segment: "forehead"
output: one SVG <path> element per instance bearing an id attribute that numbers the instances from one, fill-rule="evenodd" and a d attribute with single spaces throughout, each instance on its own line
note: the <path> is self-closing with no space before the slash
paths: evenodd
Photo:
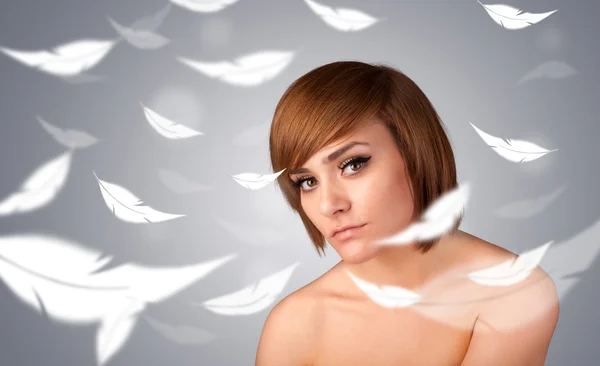
<path id="1" fill-rule="evenodd" d="M 289 171 L 288 175 L 292 175 L 309 172 L 308 166 L 315 165 L 327 165 L 341 156 L 347 151 L 357 146 L 364 148 L 374 148 L 377 146 L 381 147 L 383 141 L 384 145 L 386 138 L 384 134 L 388 133 L 386 126 L 382 122 L 375 120 L 360 127 L 354 132 L 350 133 L 347 137 L 341 138 L 327 145 L 309 157 L 303 166 Z"/>
<path id="2" fill-rule="evenodd" d="M 363 141 L 371 144 L 376 141 L 381 139 L 383 134 L 387 133 L 386 125 L 377 120 L 373 120 L 364 124 L 351 133 L 344 137 L 338 139 L 323 147 L 312 155 L 309 159 L 309 161 L 315 159 L 320 159 L 337 150 L 351 141 Z"/>

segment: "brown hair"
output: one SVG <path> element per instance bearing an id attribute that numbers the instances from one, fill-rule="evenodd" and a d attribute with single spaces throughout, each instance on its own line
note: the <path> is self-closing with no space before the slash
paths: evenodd
<path id="1" fill-rule="evenodd" d="M 336 140 L 345 138 L 374 117 L 384 122 L 391 132 L 406 163 L 405 167 L 412 186 L 411 192 L 414 202 L 414 212 L 412 220 L 418 219 L 431 203 L 447 191 L 457 187 L 456 167 L 453 152 L 443 124 L 432 104 L 420 88 L 402 72 L 383 64 L 371 64 L 355 61 L 338 61 L 318 67 L 295 80 L 287 89 L 276 106 L 270 132 L 269 144 L 271 164 L 274 173 L 283 169 L 292 170 L 298 168 L 320 149 Z M 319 255 L 324 254 L 325 239 L 322 233 L 314 226 L 301 207 L 300 193 L 293 185 L 288 175 L 284 172 L 276 180 L 287 202 L 294 211 L 298 212 Z M 417 244 L 417 248 L 425 254 L 440 238 Z M 462 213 L 453 230 L 458 228 L 463 218 Z"/>

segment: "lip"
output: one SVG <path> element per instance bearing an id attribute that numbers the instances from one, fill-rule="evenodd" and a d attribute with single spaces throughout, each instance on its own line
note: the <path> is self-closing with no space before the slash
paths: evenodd
<path id="1" fill-rule="evenodd" d="M 348 239 L 353 236 L 360 231 L 360 229 L 366 225 L 367 224 L 362 224 L 360 225 L 350 225 L 344 226 L 334 231 L 331 237 L 337 239 L 343 240 Z"/>

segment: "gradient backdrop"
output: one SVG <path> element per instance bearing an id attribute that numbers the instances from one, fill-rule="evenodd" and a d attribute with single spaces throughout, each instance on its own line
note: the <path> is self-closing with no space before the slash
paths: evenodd
<path id="1" fill-rule="evenodd" d="M 106 365 L 253 365 L 262 325 L 273 304 L 255 314 L 232 316 L 217 314 L 196 304 L 237 290 L 293 264 L 299 264 L 275 302 L 322 274 L 340 259 L 330 247 L 325 258 L 318 258 L 298 217 L 291 212 L 275 184 L 256 191 L 243 188 L 230 176 L 245 172 L 272 173 L 268 157 L 268 128 L 275 106 L 288 84 L 315 67 L 337 60 L 379 61 L 396 67 L 414 79 L 431 99 L 448 129 L 457 160 L 460 183 L 471 182 L 472 192 L 461 229 L 512 251 L 521 252 L 553 240 L 563 251 L 542 263 L 544 268 L 577 273 L 578 282 L 561 301 L 561 315 L 545 365 L 597 365 L 599 331 L 596 248 L 600 245 L 597 138 L 600 128 L 597 118 L 600 93 L 599 4 L 596 0 L 507 0 L 503 3 L 534 13 L 559 10 L 535 25 L 510 31 L 496 24 L 477 0 L 363 1 L 321 0 L 320 5 L 356 9 L 382 20 L 358 32 L 343 32 L 328 25 L 302 0 L 240 0 L 215 13 L 196 12 L 162 0 L 42 0 L 3 1 L 0 6 L 0 47 L 21 50 L 52 50 L 55 46 L 82 39 L 116 39 L 119 35 L 108 18 L 124 26 L 170 8 L 157 32 L 171 41 L 162 47 L 146 50 L 120 40 L 102 61 L 85 73 L 95 78 L 68 81 L 27 66 L 1 52 L 0 201 L 16 191 L 35 169 L 66 151 L 41 125 L 36 116 L 59 128 L 82 131 L 100 140 L 96 144 L 74 152 L 67 181 L 52 201 L 37 210 L 0 217 L 1 235 L 34 234 L 59 238 L 114 256 L 113 266 L 131 262 L 146 266 L 179 266 L 193 264 L 236 253 L 236 258 L 162 301 L 147 304 L 128 338 Z M 17 297 L 4 280 L 0 282 L 0 366 L 97 366 L 97 323 L 71 324 L 49 319 Z M 293 51 L 293 58 L 280 73 L 259 85 L 243 87 L 211 77 L 177 61 L 178 56 L 205 62 L 231 61 L 258 51 Z M 158 211 L 187 215 L 170 221 L 148 224 L 131 224 L 115 218 L 104 202 L 94 172 L 103 180 L 125 187 Z M 527 140 L 554 151 L 534 161 L 516 164 L 501 157 L 483 141 L 469 122 L 496 137 Z M 158 134 L 146 120 L 140 103 L 168 118 L 205 133 L 188 139 L 170 140 Z M 546 71 L 518 82 L 539 67 Z M 39 262 L 63 260 L 49 255 Z"/>

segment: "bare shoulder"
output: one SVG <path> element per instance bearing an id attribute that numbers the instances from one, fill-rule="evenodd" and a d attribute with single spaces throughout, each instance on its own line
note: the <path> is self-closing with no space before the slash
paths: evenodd
<path id="1" fill-rule="evenodd" d="M 466 234 L 465 239 L 471 243 L 470 249 L 472 248 L 475 260 L 473 263 L 478 266 L 483 265 L 492 265 L 514 260 L 518 258 L 518 254 L 512 252 L 504 248 L 469 234 Z M 545 288 L 549 287 L 554 289 L 554 284 L 550 276 L 540 267 L 536 266 L 531 273 L 522 283 L 528 285 L 536 283 Z"/>
<path id="2" fill-rule="evenodd" d="M 311 286 L 307 285 L 290 294 L 284 298 L 273 307 L 266 319 L 261 333 L 256 356 L 256 366 L 293 366 L 309 364 L 312 360 L 315 350 L 317 307 L 317 302 L 311 290 Z"/>
<path id="3" fill-rule="evenodd" d="M 481 293 L 485 293 L 489 300 L 482 303 L 480 320 L 486 322 L 492 329 L 527 326 L 542 326 L 546 324 L 553 327 L 557 321 L 559 310 L 559 300 L 554 282 L 550 276 L 541 267 L 537 266 L 513 283 L 495 286 L 480 285 Z M 469 248 L 472 252 L 472 258 L 471 265 L 476 269 L 484 269 L 514 260 L 518 257 L 518 254 L 466 233 L 465 239 L 469 242 Z"/>
<path id="4" fill-rule="evenodd" d="M 298 289 L 285 297 L 276 304 L 270 312 L 269 317 L 285 318 L 289 314 L 292 321 L 299 321 L 296 319 L 301 319 L 303 323 L 316 316 L 318 302 L 316 297 L 315 282 L 313 282 Z"/>
<path id="5" fill-rule="evenodd" d="M 459 230 L 456 235 L 453 236 L 452 243 L 455 249 L 453 249 L 461 260 L 461 265 L 465 267 L 474 268 L 482 267 L 483 268 L 496 264 L 500 261 L 515 259 L 518 255 L 502 247 L 492 243 L 473 235 Z"/>
<path id="6" fill-rule="evenodd" d="M 478 365 L 497 365 L 500 359 L 502 364 L 519 365 L 533 365 L 540 366 L 544 364 L 548 348 L 556 327 L 559 315 L 559 300 L 553 280 L 541 267 L 537 266 L 532 269 L 528 268 L 515 271 L 507 271 L 505 278 L 510 280 L 476 284 L 476 292 L 486 299 L 479 305 L 479 313 L 475 321 L 467 353 L 461 364 L 465 366 Z M 504 264 L 511 264 L 519 255 L 478 238 L 471 238 L 478 269 L 485 269 Z"/>
<path id="7" fill-rule="evenodd" d="M 456 237 L 456 242 L 462 247 L 461 256 L 466 259 L 462 262 L 472 268 L 485 268 L 518 258 L 518 254 L 497 245 L 475 236 L 462 231 Z M 539 280 L 544 279 L 544 284 L 547 285 L 553 281 L 541 267 L 537 266 L 528 278 L 531 279 L 535 278 Z"/>

